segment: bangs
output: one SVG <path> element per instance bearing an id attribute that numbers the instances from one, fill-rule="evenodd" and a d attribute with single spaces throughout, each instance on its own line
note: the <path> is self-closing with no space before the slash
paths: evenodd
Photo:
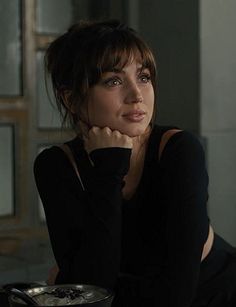
<path id="1" fill-rule="evenodd" d="M 96 84 L 101 78 L 103 73 L 111 71 L 115 69 L 122 70 L 126 65 L 131 63 L 134 59 L 135 60 L 142 65 L 142 69 L 148 68 L 150 72 L 152 82 L 155 83 L 156 73 L 156 67 L 154 58 L 152 53 L 148 46 L 142 42 L 139 38 L 133 35 L 126 36 L 122 35 L 117 35 L 113 32 L 111 36 L 105 40 L 99 42 L 98 48 L 92 58 L 91 65 L 91 69 L 93 66 L 93 70 L 90 76 L 93 76 L 93 80 L 90 79 L 90 86 Z M 94 71 L 94 67 L 96 67 L 96 72 Z M 107 43 L 109 40 L 109 44 Z"/>
<path id="2" fill-rule="evenodd" d="M 46 70 L 51 76 L 52 85 L 57 105 L 62 116 L 64 124 L 68 118 L 73 128 L 81 132 L 78 123 L 88 106 L 88 100 L 91 87 L 95 86 L 101 79 L 104 73 L 117 70 L 121 71 L 126 66 L 135 61 L 141 66 L 141 70 L 148 69 L 150 73 L 150 80 L 152 84 L 154 92 L 154 97 L 156 97 L 156 66 L 154 57 L 150 48 L 136 32 L 136 31 L 117 20 L 109 20 L 102 22 L 79 22 L 70 27 L 67 32 L 55 39 L 47 49 L 45 56 L 45 62 Z M 152 123 L 154 122 L 155 110 L 153 113 Z M 154 109 L 156 104 L 154 99 Z"/>

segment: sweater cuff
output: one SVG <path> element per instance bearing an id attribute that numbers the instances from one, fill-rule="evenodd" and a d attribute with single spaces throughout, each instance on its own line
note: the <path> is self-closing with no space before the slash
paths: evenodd
<path id="1" fill-rule="evenodd" d="M 121 176 L 125 176 L 127 173 L 129 169 L 130 164 L 130 160 L 132 149 L 127 148 L 115 147 L 109 147 L 107 148 L 100 148 L 95 150 L 90 153 L 90 157 L 96 169 L 104 174 L 111 175 L 115 173 L 116 174 Z"/>

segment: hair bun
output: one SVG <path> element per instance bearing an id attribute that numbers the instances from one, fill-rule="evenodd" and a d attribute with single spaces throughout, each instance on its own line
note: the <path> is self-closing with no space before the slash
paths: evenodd
<path id="1" fill-rule="evenodd" d="M 93 22 L 84 20 L 80 20 L 80 21 L 76 23 L 69 27 L 67 33 L 71 34 L 72 33 L 76 32 L 82 29 L 86 28 L 91 25 L 93 24 Z"/>

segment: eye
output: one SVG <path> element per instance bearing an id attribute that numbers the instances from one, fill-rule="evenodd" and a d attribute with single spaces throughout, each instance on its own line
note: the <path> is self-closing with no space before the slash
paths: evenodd
<path id="1" fill-rule="evenodd" d="M 117 77 L 113 77 L 111 78 L 110 78 L 106 80 L 104 80 L 104 84 L 109 87 L 113 87 L 118 86 L 122 84 L 122 81 Z"/>
<path id="2" fill-rule="evenodd" d="M 151 77 L 150 74 L 146 73 L 142 73 L 144 74 L 139 75 L 139 78 L 142 83 L 149 83 L 151 81 Z"/>

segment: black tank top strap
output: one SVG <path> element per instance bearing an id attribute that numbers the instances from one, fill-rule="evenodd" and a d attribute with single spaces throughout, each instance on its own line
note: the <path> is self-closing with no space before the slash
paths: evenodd
<path id="1" fill-rule="evenodd" d="M 158 157 L 159 149 L 162 137 L 165 132 L 172 129 L 180 129 L 179 127 L 173 126 L 168 126 L 154 125 L 150 136 L 148 149 L 147 156 L 148 154 L 147 160 L 151 162 L 153 159 L 157 159 L 155 160 L 158 161 Z"/>

